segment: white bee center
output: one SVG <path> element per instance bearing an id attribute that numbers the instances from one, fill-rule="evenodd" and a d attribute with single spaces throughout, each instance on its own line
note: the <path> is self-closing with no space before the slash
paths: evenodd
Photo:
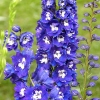
<path id="1" fill-rule="evenodd" d="M 69 68 L 71 68 L 73 67 L 73 62 L 71 61 L 69 65 L 68 64 Z"/>
<path id="2" fill-rule="evenodd" d="M 74 34 L 76 33 L 68 33 L 68 37 L 70 37 Z"/>
<path id="3" fill-rule="evenodd" d="M 50 42 L 48 38 L 47 37 L 46 35 L 43 39 L 43 40 L 46 44 L 50 44 Z"/>
<path id="4" fill-rule="evenodd" d="M 50 16 L 51 15 L 50 12 L 46 12 L 46 20 L 50 20 L 51 19 Z"/>
<path id="5" fill-rule="evenodd" d="M 29 38 L 25 38 L 24 40 L 23 38 L 23 44 L 25 44 L 31 40 Z"/>
<path id="6" fill-rule="evenodd" d="M 41 56 L 43 56 L 43 57 L 40 61 L 41 63 L 45 63 L 45 65 L 48 61 L 47 55 L 45 54 Z"/>
<path id="7" fill-rule="evenodd" d="M 65 78 L 66 74 L 65 72 L 67 71 L 64 70 L 59 70 L 58 72 L 58 76 L 62 78 Z"/>
<path id="8" fill-rule="evenodd" d="M 21 89 L 19 94 L 22 96 L 24 96 L 24 94 L 25 88 L 23 88 Z"/>
<path id="9" fill-rule="evenodd" d="M 51 4 L 50 0 L 47 0 L 47 1 L 46 5 L 48 6 L 52 5 Z"/>
<path id="10" fill-rule="evenodd" d="M 56 51 L 54 55 L 54 59 L 55 58 L 59 59 L 61 56 L 61 55 L 60 51 Z"/>
<path id="11" fill-rule="evenodd" d="M 33 100 L 40 100 L 42 97 L 42 91 L 38 91 L 36 90 L 34 95 L 32 97 Z"/>
<path id="12" fill-rule="evenodd" d="M 22 62 L 21 62 L 17 65 L 22 69 L 24 69 L 25 68 L 26 60 L 25 58 L 22 58 Z"/>
<path id="13" fill-rule="evenodd" d="M 52 31 L 58 31 L 58 27 L 57 27 L 53 24 L 51 25 L 50 26 Z"/>
<path id="14" fill-rule="evenodd" d="M 64 98 L 64 94 L 61 92 L 59 92 L 59 97 L 57 98 L 62 99 Z"/>
<path id="15" fill-rule="evenodd" d="M 67 49 L 67 54 L 70 54 L 71 50 L 71 48 L 69 46 Z"/>
<path id="16" fill-rule="evenodd" d="M 68 26 L 69 25 L 68 22 L 64 21 L 64 26 Z"/>
<path id="17" fill-rule="evenodd" d="M 62 36 L 58 36 L 57 38 L 58 42 L 64 42 L 64 37 Z"/>
<path id="18" fill-rule="evenodd" d="M 14 44 L 14 40 L 10 39 L 9 38 L 7 42 L 9 46 L 10 45 L 13 45 Z"/>
<path id="19" fill-rule="evenodd" d="M 63 17 L 65 17 L 65 13 L 67 13 L 63 10 L 62 10 L 58 13 Z"/>

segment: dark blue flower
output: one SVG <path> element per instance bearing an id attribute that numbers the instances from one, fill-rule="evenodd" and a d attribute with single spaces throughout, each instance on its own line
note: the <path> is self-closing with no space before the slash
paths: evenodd
<path id="1" fill-rule="evenodd" d="M 31 48 L 33 43 L 33 34 L 30 32 L 25 32 L 21 34 L 20 37 L 20 45 L 24 48 Z"/>
<path id="2" fill-rule="evenodd" d="M 21 99 L 22 100 L 22 98 L 26 96 L 26 92 L 28 88 L 28 85 L 27 87 L 26 83 L 19 81 L 15 84 L 17 85 L 14 87 L 15 92 L 14 97 L 15 95 L 15 99 L 19 99 L 20 100 Z"/>
<path id="3" fill-rule="evenodd" d="M 57 46 L 58 47 L 65 47 L 66 48 L 68 43 L 68 39 L 66 35 L 67 34 L 63 32 L 56 37 L 54 37 L 53 42 L 53 44 Z"/>
<path id="4" fill-rule="evenodd" d="M 45 9 L 50 8 L 52 8 L 54 5 L 55 4 L 55 0 L 42 0 L 42 4 Z"/>
<path id="5" fill-rule="evenodd" d="M 46 29 L 47 33 L 49 36 L 53 36 L 54 37 L 59 35 L 62 31 L 62 27 L 60 23 L 56 20 L 52 20 L 47 26 Z"/>
<path id="6" fill-rule="evenodd" d="M 52 46 L 51 39 L 52 38 L 47 35 L 45 34 L 41 36 L 41 37 L 37 42 L 39 49 L 48 50 L 50 50 Z"/>
<path id="7" fill-rule="evenodd" d="M 41 20 L 40 21 L 44 23 L 46 23 L 50 22 L 53 18 L 54 15 L 53 14 L 50 10 L 44 10 L 41 15 Z"/>
<path id="8" fill-rule="evenodd" d="M 42 50 L 37 50 L 37 53 L 35 58 L 38 64 L 38 67 L 42 67 L 46 69 L 49 69 L 50 65 L 49 61 L 49 57 L 48 53 Z"/>
<path id="9" fill-rule="evenodd" d="M 8 51 L 15 50 L 17 49 L 18 45 L 17 41 L 18 37 L 12 32 L 11 32 L 7 42 L 6 45 L 6 46 L 8 50 Z"/>
<path id="10" fill-rule="evenodd" d="M 67 0 L 59 0 L 58 5 L 61 7 L 59 8 L 63 8 L 66 7 L 67 3 Z"/>
<path id="11" fill-rule="evenodd" d="M 16 55 L 12 56 L 12 61 L 14 66 L 15 72 L 18 77 L 22 79 L 28 76 L 28 71 L 30 67 L 31 59 L 28 55 L 24 55 L 24 54 L 20 52 L 16 52 Z"/>
<path id="12" fill-rule="evenodd" d="M 73 30 L 73 23 L 69 23 L 68 19 L 67 19 L 63 21 L 62 22 L 63 28 L 68 31 L 69 29 L 69 32 L 72 28 Z"/>
<path id="13" fill-rule="evenodd" d="M 53 75 L 54 76 L 52 76 L 55 81 L 59 87 L 60 84 L 62 87 L 63 83 L 65 86 L 65 84 L 69 84 L 73 79 L 73 71 L 69 69 L 65 66 L 60 66 L 55 69 L 57 70 L 54 70 Z"/>
<path id="14" fill-rule="evenodd" d="M 46 90 L 46 87 L 45 86 L 37 85 L 38 86 L 30 87 L 28 90 L 27 88 L 26 94 L 26 98 L 25 96 L 24 100 L 48 100 L 48 94 Z"/>
<path id="15" fill-rule="evenodd" d="M 52 66 L 56 66 L 56 64 L 62 65 L 66 65 L 65 64 L 67 58 L 66 49 L 65 49 L 54 47 L 53 49 L 52 47 L 52 52 L 51 50 L 49 54 L 50 60 L 50 64 L 51 62 Z"/>
<path id="16" fill-rule="evenodd" d="M 56 12 L 56 16 L 60 19 L 64 19 L 63 20 L 67 18 L 68 14 L 67 15 L 66 9 L 60 9 Z"/>

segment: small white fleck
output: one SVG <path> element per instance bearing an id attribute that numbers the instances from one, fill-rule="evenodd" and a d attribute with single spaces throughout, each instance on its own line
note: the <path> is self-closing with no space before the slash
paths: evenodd
<path id="1" fill-rule="evenodd" d="M 56 51 L 54 55 L 54 59 L 55 58 L 59 59 L 61 56 L 61 55 L 60 51 Z"/>

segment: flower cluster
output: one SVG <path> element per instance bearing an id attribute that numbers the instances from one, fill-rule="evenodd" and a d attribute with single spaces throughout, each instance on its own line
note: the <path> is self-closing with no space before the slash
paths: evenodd
<path id="1" fill-rule="evenodd" d="M 4 43 L 6 43 L 6 49 L 7 47 L 8 51 L 15 50 L 15 55 L 14 55 L 10 58 L 12 58 L 12 64 L 7 63 L 5 69 L 4 68 L 5 79 L 11 78 L 10 79 L 14 85 L 15 84 L 16 84 L 15 89 L 15 100 L 21 100 L 21 99 L 24 95 L 25 88 L 27 87 L 26 83 L 29 75 L 29 72 L 30 66 L 34 59 L 34 55 L 32 50 L 31 49 L 33 42 L 33 34 L 31 32 L 27 32 L 21 33 L 21 30 L 19 26 L 14 26 L 12 27 L 12 31 L 8 36 L 8 32 L 6 30 L 5 34 L 5 38 Z M 21 35 L 19 36 L 15 35 L 19 33 L 17 33 L 18 31 Z M 22 46 L 23 50 L 20 49 Z M 29 100 L 28 98 L 27 100 Z"/>
<path id="2" fill-rule="evenodd" d="M 76 37 L 78 32 L 77 31 L 78 26 L 77 21 L 77 12 L 76 1 L 74 0 L 59 0 L 58 3 L 59 9 L 56 9 L 56 7 L 55 0 L 42 0 L 42 11 L 41 18 L 38 22 L 38 25 L 36 29 L 36 34 L 38 49 L 36 55 L 37 67 L 35 71 L 32 76 L 33 81 L 36 87 L 37 85 L 37 84 L 42 87 L 44 87 L 45 86 L 47 94 L 48 99 L 53 100 L 72 100 L 72 95 L 70 87 L 70 83 L 78 81 L 76 79 L 76 71 L 75 73 L 76 67 L 76 63 L 74 63 L 74 61 L 76 58 L 76 51 L 78 48 L 78 41 Z"/>
<path id="3" fill-rule="evenodd" d="M 5 74 L 5 79 L 10 78 L 12 82 L 16 84 L 15 89 L 15 100 L 72 100 L 72 96 L 71 88 L 70 84 L 77 83 L 76 74 L 76 67 L 77 61 L 76 56 L 76 52 L 78 48 L 78 40 L 76 37 L 78 32 L 77 30 L 78 26 L 77 21 L 77 11 L 76 0 L 59 0 L 58 4 L 56 4 L 55 0 L 42 0 L 42 11 L 41 18 L 38 22 L 38 24 L 36 30 L 37 45 L 38 47 L 36 55 L 34 56 L 32 51 L 31 50 L 32 45 L 33 41 L 33 37 L 32 33 L 28 32 L 21 33 L 21 30 L 19 26 L 13 26 L 12 31 L 9 36 L 6 45 L 8 51 L 15 50 L 17 55 L 11 56 L 13 64 L 7 64 L 4 72 Z M 32 83 L 29 87 L 27 84 L 27 80 L 29 72 L 30 66 L 34 59 L 35 59 L 37 63 L 37 67 L 31 78 Z M 19 47 L 23 47 L 25 49 L 21 51 L 17 48 Z M 19 36 L 15 35 L 18 31 L 21 35 Z M 60 9 L 56 9 L 56 5 L 58 5 Z"/>

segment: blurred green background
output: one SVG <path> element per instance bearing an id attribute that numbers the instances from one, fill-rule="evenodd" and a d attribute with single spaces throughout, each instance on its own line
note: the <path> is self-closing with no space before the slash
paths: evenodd
<path id="1" fill-rule="evenodd" d="M 15 25 L 19 25 L 22 29 L 23 33 L 25 31 L 30 31 L 34 33 L 35 35 L 35 29 L 37 25 L 37 21 L 40 19 L 41 11 L 41 0 L 22 0 L 18 5 L 16 8 L 17 12 L 14 23 Z M 0 100 L 14 100 L 13 95 L 14 95 L 14 91 L 12 83 L 8 80 L 4 81 L 2 75 L 2 78 L 0 80 Z M 0 30 L 7 30 L 8 28 L 8 19 L 9 9 L 9 5 L 11 1 L 12 0 L 0 0 Z M 79 34 L 85 36 L 89 35 L 87 31 L 83 31 L 82 28 L 84 24 L 81 23 L 81 19 L 84 18 L 83 13 L 88 11 L 88 9 L 84 8 L 84 6 L 83 5 L 88 2 L 92 0 L 77 0 L 78 10 L 79 26 Z M 100 43 L 99 41 L 97 45 L 97 42 L 95 42 L 91 45 L 93 46 L 91 52 L 92 53 L 100 56 Z M 99 80 L 95 83 L 97 83 L 95 87 L 93 89 L 92 87 L 93 93 L 93 97 L 100 97 L 100 80 Z M 96 69 L 92 71 L 93 74 L 97 74 L 100 78 L 100 69 Z M 79 70 L 78 71 L 78 80 L 81 82 L 83 82 L 83 79 L 79 73 Z M 35 62 L 34 64 L 33 62 L 31 72 L 36 67 Z M 96 16 L 98 19 L 97 23 L 100 24 L 100 15 Z M 93 32 L 96 33 L 100 35 L 100 30 L 96 30 L 96 31 Z M 36 40 L 33 47 L 34 50 L 36 50 Z M 11 53 L 9 53 L 8 57 L 13 54 Z M 10 58 L 7 58 L 7 61 L 10 61 Z M 81 66 L 77 66 L 80 70 Z M 99 62 L 100 64 L 100 59 Z M 100 7 L 100 4 L 99 5 Z"/>

